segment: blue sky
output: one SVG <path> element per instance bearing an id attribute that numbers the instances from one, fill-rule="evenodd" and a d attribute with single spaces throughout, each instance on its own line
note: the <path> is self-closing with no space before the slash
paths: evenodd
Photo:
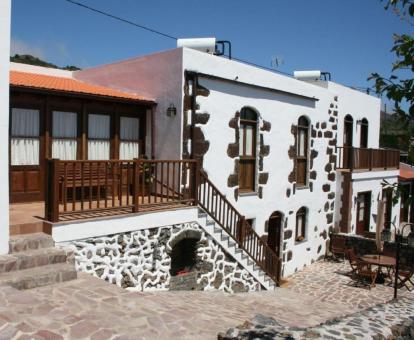
<path id="1" fill-rule="evenodd" d="M 178 37 L 199 37 L 212 36 L 232 42 L 234 56 L 270 67 L 272 58 L 277 57 L 284 62 L 278 69 L 289 73 L 301 69 L 318 69 L 331 72 L 335 81 L 352 86 L 368 86 L 367 77 L 374 71 L 387 75 L 394 59 L 391 51 L 393 33 L 413 33 L 413 28 L 399 19 L 390 11 L 385 11 L 381 2 L 377 0 L 260 0 L 253 1 L 239 0 L 177 0 L 173 1 L 161 0 L 77 0 L 83 3 Z M 12 53 L 30 53 L 62 66 L 69 64 L 84 68 L 109 62 L 168 49 L 175 47 L 175 41 L 164 38 L 86 10 L 62 0 L 12 0 Z"/>

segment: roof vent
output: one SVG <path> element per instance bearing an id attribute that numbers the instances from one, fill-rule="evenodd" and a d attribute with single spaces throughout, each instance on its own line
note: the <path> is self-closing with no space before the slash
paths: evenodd
<path id="1" fill-rule="evenodd" d="M 212 37 L 210 38 L 198 38 L 178 39 L 177 42 L 177 47 L 185 47 L 189 48 L 208 53 L 214 54 L 216 50 L 216 38 Z"/>
<path id="2" fill-rule="evenodd" d="M 295 78 L 299 80 L 309 81 L 316 80 L 322 80 L 322 77 L 324 81 L 331 80 L 331 74 L 328 72 L 323 72 L 319 70 L 310 70 L 308 71 L 294 71 L 294 78 Z"/>

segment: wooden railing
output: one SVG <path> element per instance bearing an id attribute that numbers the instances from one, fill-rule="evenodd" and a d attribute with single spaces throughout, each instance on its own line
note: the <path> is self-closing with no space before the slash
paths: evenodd
<path id="1" fill-rule="evenodd" d="M 167 205 L 180 204 L 197 205 L 197 184 L 195 180 L 198 176 L 197 162 L 193 160 L 171 161 L 138 159 L 125 161 L 121 160 L 95 161 L 63 161 L 54 159 L 48 160 L 47 173 L 47 183 L 45 203 L 45 218 L 52 222 L 56 222 L 63 218 L 71 215 L 79 218 L 94 217 L 111 210 L 130 212 L 136 212 L 149 207 L 154 208 Z"/>
<path id="2" fill-rule="evenodd" d="M 386 170 L 395 169 L 399 169 L 400 153 L 398 150 L 386 149 L 359 148 L 349 147 L 336 147 L 337 156 L 336 163 L 336 169 L 341 170 L 351 170 L 349 171 L 358 170 L 378 170 L 382 169 Z"/>
<path id="3" fill-rule="evenodd" d="M 149 208 L 171 206 L 178 204 L 185 205 L 200 206 L 223 228 L 260 268 L 278 284 L 280 280 L 281 262 L 277 254 L 259 236 L 246 220 L 207 177 L 205 173 L 199 168 L 199 163 L 194 160 L 171 161 L 138 159 L 134 160 L 80 161 L 65 161 L 53 159 L 48 161 L 47 172 L 47 183 L 45 205 L 45 216 L 48 221 L 55 222 L 71 219 L 78 219 L 103 216 L 108 212 L 114 211 L 127 213 L 138 212 Z"/>
<path id="4" fill-rule="evenodd" d="M 275 252 L 263 241 L 252 227 L 246 220 L 226 198 L 214 185 L 207 177 L 203 171 L 200 171 L 200 184 L 198 192 L 198 203 L 215 221 L 218 225 L 226 231 L 242 249 L 248 253 L 252 260 L 274 280 L 278 284 L 280 283 L 281 261 Z"/>

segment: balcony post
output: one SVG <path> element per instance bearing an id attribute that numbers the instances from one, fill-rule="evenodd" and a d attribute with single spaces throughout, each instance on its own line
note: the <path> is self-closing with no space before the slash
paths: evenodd
<path id="1" fill-rule="evenodd" d="M 133 162 L 133 212 L 136 213 L 139 211 L 139 185 L 140 167 L 140 163 L 139 159 L 134 159 Z"/>
<path id="2" fill-rule="evenodd" d="M 384 170 L 386 170 L 388 166 L 387 165 L 387 156 L 388 152 L 387 150 L 383 150 L 384 158 Z"/>
<path id="3" fill-rule="evenodd" d="M 198 160 L 197 159 L 192 168 L 194 172 L 192 177 L 193 179 L 193 204 L 194 206 L 198 206 L 198 194 L 200 182 L 200 161 Z"/>
<path id="4" fill-rule="evenodd" d="M 45 182 L 46 186 L 45 193 L 45 216 L 48 221 L 53 222 L 58 222 L 59 218 L 59 184 L 58 165 L 59 159 L 48 159 L 46 163 L 47 164 L 46 171 L 46 178 Z"/>
<path id="5" fill-rule="evenodd" d="M 353 171 L 354 169 L 354 159 L 355 155 L 354 153 L 354 149 L 353 147 L 349 147 L 349 158 L 350 156 L 349 160 L 350 170 Z"/>
<path id="6" fill-rule="evenodd" d="M 369 150 L 369 170 L 372 171 L 372 165 L 373 161 L 372 157 L 373 151 L 371 147 Z"/>

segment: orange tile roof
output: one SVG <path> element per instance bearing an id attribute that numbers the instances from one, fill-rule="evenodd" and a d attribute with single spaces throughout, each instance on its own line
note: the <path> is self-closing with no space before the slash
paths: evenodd
<path id="1" fill-rule="evenodd" d="M 399 175 L 400 179 L 405 180 L 414 180 L 414 167 L 407 164 L 401 163 L 400 164 L 400 173 Z"/>
<path id="2" fill-rule="evenodd" d="M 16 71 L 10 71 L 10 85 L 22 87 L 41 89 L 74 93 L 85 94 L 108 97 L 131 100 L 153 102 L 154 100 L 130 93 L 121 91 L 106 87 L 94 85 L 71 78 L 69 78 L 32 73 Z"/>

